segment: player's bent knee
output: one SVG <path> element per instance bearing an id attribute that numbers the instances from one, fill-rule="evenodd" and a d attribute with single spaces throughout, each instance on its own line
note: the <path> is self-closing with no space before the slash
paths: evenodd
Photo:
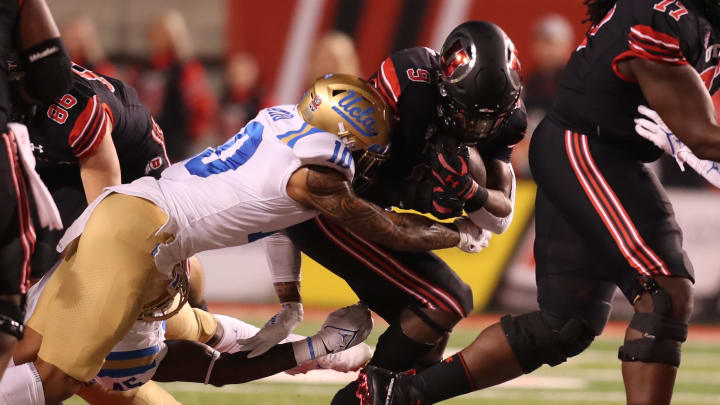
<path id="1" fill-rule="evenodd" d="M 462 317 L 456 314 L 436 309 L 431 310 L 426 308 L 420 308 L 416 306 L 409 306 L 401 314 L 400 326 L 404 334 L 417 341 L 430 344 L 434 344 L 445 335 L 449 334 Z"/>
<path id="2" fill-rule="evenodd" d="M 662 286 L 653 279 L 644 279 L 642 288 L 652 301 L 651 310 L 647 311 L 643 309 L 635 313 L 628 327 L 642 333 L 642 338 L 626 340 L 619 350 L 618 357 L 622 362 L 641 362 L 665 364 L 678 367 L 681 359 L 681 343 L 687 339 L 688 328 L 687 321 L 692 311 L 692 293 L 683 293 L 684 288 L 667 287 L 665 282 Z"/>
<path id="3" fill-rule="evenodd" d="M 675 319 L 687 322 L 692 314 L 694 301 L 692 283 L 689 279 L 680 277 L 667 277 L 659 276 L 656 280 L 658 286 L 664 290 L 670 297 L 669 307 L 671 308 L 671 316 Z"/>
<path id="4" fill-rule="evenodd" d="M 592 342 L 596 335 L 592 329 L 579 319 L 562 317 L 554 315 L 545 311 L 538 311 L 518 316 L 505 315 L 501 320 L 501 325 L 511 347 L 524 373 L 530 373 L 544 364 L 555 366 L 564 362 L 570 357 L 575 356 L 585 350 Z"/>

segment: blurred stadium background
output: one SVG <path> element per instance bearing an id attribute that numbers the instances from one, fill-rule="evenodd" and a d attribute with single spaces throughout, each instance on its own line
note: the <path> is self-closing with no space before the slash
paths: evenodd
<path id="1" fill-rule="evenodd" d="M 582 0 L 157 0 L 52 0 L 48 1 L 75 62 L 102 73 L 118 77 L 134 85 L 164 131 L 171 159 L 179 160 L 207 146 L 219 144 L 234 133 L 262 107 L 297 101 L 313 78 L 326 73 L 352 73 L 368 77 L 391 51 L 417 45 L 438 49 L 449 30 L 466 19 L 492 20 L 507 32 L 519 50 L 532 129 L 550 106 L 558 77 L 570 53 L 581 40 L 586 28 Z M 690 404 L 720 403 L 720 353 L 714 344 L 720 335 L 711 324 L 720 318 L 720 250 L 714 237 L 720 228 L 720 216 L 714 213 L 720 204 L 720 194 L 693 173 L 681 172 L 670 158 L 652 164 L 668 189 L 685 236 L 685 244 L 696 270 L 695 324 L 706 324 L 693 330 L 681 371 L 675 403 Z M 474 288 L 476 313 L 497 314 L 534 309 L 533 216 L 534 185 L 527 167 L 527 140 L 517 147 L 512 161 L 521 179 L 514 223 L 509 231 L 492 239 L 490 247 L 476 256 L 454 249 L 438 252 Z M 450 403 L 550 404 L 555 403 L 612 404 L 625 403 L 616 354 L 622 323 L 632 309 L 619 295 L 613 316 L 618 322 L 592 349 L 567 365 L 548 370 L 503 387 L 468 396 Z M 206 289 L 211 308 L 262 324 L 273 313 L 275 300 L 262 246 L 251 245 L 199 255 L 207 271 Z M 221 390 L 181 385 L 169 386 L 185 404 L 204 403 L 295 404 L 328 401 L 337 386 L 353 376 L 283 378 Z M 303 296 L 310 318 L 304 332 L 312 332 L 330 309 L 356 301 L 354 295 L 342 281 L 305 257 L 303 261 Z M 451 345 L 458 348 L 469 343 L 482 326 L 494 319 L 494 315 L 483 315 L 460 324 Z"/>

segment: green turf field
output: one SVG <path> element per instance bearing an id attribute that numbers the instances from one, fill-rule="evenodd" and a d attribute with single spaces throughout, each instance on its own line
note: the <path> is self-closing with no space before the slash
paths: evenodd
<path id="1" fill-rule="evenodd" d="M 444 402 L 444 404 L 476 404 L 527 405 L 575 404 L 590 405 L 624 404 L 624 392 L 619 366 L 616 356 L 621 339 L 600 337 L 585 353 L 556 368 L 544 367 L 529 376 L 525 376 L 506 385 L 470 394 Z M 195 384 L 177 383 L 164 385 L 184 405 L 315 405 L 328 404 L 335 391 L 343 385 L 342 380 L 333 383 L 334 379 L 352 380 L 351 374 L 332 373 L 327 381 L 313 376 L 314 371 L 307 376 L 289 377 L 220 388 Z M 720 404 L 720 343 L 690 342 L 684 345 L 682 365 L 676 386 L 673 405 Z M 477 332 L 466 329 L 459 329 L 454 332 L 450 342 L 451 347 L 463 347 L 474 339 Z M 312 334 L 320 324 L 306 323 L 299 328 L 298 333 Z M 374 331 L 368 341 L 371 346 L 375 344 L 379 331 Z M 64 403 L 70 405 L 85 404 L 82 400 L 75 398 Z"/>

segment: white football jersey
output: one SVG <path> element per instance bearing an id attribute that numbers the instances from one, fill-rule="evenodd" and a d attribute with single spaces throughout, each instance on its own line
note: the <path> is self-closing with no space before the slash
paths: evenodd
<path id="1" fill-rule="evenodd" d="M 104 363 L 95 380 L 99 384 L 110 390 L 123 391 L 139 387 L 152 379 L 160 363 L 167 353 L 168 349 L 165 343 L 165 321 L 154 321 L 148 322 L 139 320 L 135 322 L 130 331 L 113 348 L 111 353 L 107 355 Z"/>
<path id="2" fill-rule="evenodd" d="M 327 166 L 342 172 L 350 182 L 354 176 L 354 163 L 350 151 L 337 136 L 307 124 L 298 113 L 295 105 L 281 105 L 263 110 L 238 133 L 221 146 L 207 149 L 198 155 L 174 164 L 163 171 L 161 178 L 143 177 L 131 183 L 110 188 L 87 208 L 81 217 L 69 228 L 58 246 L 61 251 L 82 232 L 92 210 L 110 191 L 149 199 L 169 215 L 168 222 L 159 230 L 175 235 L 172 242 L 158 246 L 153 253 L 158 269 L 164 273 L 169 272 L 175 264 L 199 252 L 244 244 L 311 218 L 318 214 L 316 210 L 302 206 L 287 195 L 286 187 L 291 174 L 303 165 L 318 165 Z"/>

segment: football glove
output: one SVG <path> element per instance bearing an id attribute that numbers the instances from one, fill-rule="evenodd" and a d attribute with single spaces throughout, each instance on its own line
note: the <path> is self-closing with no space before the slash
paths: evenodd
<path id="1" fill-rule="evenodd" d="M 720 164 L 717 162 L 699 159 L 680 139 L 676 137 L 655 111 L 645 106 L 639 105 L 638 110 L 642 117 L 634 119 L 636 124 L 635 129 L 638 134 L 652 142 L 668 154 L 674 157 L 683 172 L 685 169 L 684 165 L 687 164 L 708 181 L 716 187 L 720 188 Z"/>
<path id="2" fill-rule="evenodd" d="M 462 217 L 455 220 L 453 224 L 457 227 L 460 237 L 460 241 L 457 246 L 459 248 L 465 252 L 470 253 L 477 253 L 489 245 L 489 240 L 492 235 L 489 231 L 484 230 L 478 227 L 467 217 Z"/>
<path id="3" fill-rule="evenodd" d="M 658 147 L 675 158 L 682 171 L 685 170 L 684 164 L 688 155 L 693 153 L 686 145 L 675 136 L 655 111 L 643 105 L 639 105 L 638 110 L 642 117 L 634 119 L 636 124 L 635 129 L 638 134 L 654 143 Z"/>
<path id="4" fill-rule="evenodd" d="M 475 210 L 481 208 L 487 200 L 487 190 L 479 186 L 469 173 L 468 168 L 468 152 L 466 147 L 460 147 L 455 154 L 451 151 L 436 151 L 431 155 L 432 183 L 432 198 L 431 213 L 439 218 L 447 218 L 459 216 L 467 202 L 472 201 Z"/>
<path id="5" fill-rule="evenodd" d="M 352 347 L 364 341 L 372 331 L 373 323 L 372 317 L 367 305 L 363 301 L 357 304 L 339 309 L 331 313 L 323 324 L 321 330 L 318 334 L 327 350 L 328 353 L 335 353 Z"/>
<path id="6" fill-rule="evenodd" d="M 296 302 L 283 302 L 281 311 L 270 319 L 257 334 L 248 339 L 240 339 L 236 342 L 242 345 L 239 350 L 242 351 L 249 351 L 248 358 L 254 358 L 264 353 L 287 337 L 301 322 L 303 318 L 303 308 L 302 303 Z"/>

